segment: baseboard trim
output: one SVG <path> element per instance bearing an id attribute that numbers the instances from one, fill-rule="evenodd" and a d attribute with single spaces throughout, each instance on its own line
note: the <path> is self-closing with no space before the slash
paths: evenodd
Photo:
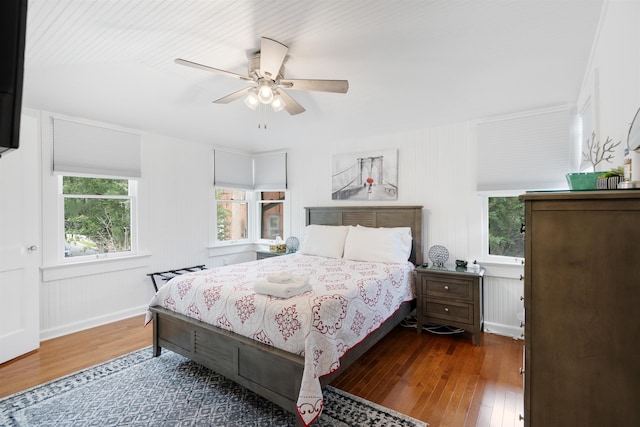
<path id="1" fill-rule="evenodd" d="M 519 327 L 516 327 L 497 323 L 485 322 L 483 324 L 483 330 L 484 332 L 496 334 L 511 337 L 515 339 L 523 339 L 523 329 Z"/>
<path id="2" fill-rule="evenodd" d="M 83 321 L 60 326 L 40 331 L 40 342 L 44 341 L 84 330 L 140 315 L 146 313 L 147 305 L 141 306 L 106 315 L 83 320 Z M 141 327 L 143 326 L 141 322 Z"/>
<path id="3" fill-rule="evenodd" d="M 40 331 L 40 341 L 44 341 L 73 333 L 125 319 L 144 314 L 146 313 L 148 306 L 144 305 L 119 312 L 84 320 L 80 322 L 64 325 L 58 327 Z M 483 332 L 496 334 L 511 337 L 515 339 L 523 339 L 523 329 L 521 328 L 497 323 L 488 322 L 484 322 L 483 327 Z"/>

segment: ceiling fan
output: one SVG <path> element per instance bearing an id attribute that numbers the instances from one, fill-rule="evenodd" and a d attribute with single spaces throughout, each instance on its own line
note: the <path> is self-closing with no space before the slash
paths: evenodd
<path id="1" fill-rule="evenodd" d="M 294 115 L 304 112 L 304 108 L 288 94 L 283 89 L 315 91 L 338 93 L 346 93 L 348 89 L 348 80 L 284 79 L 284 63 L 289 47 L 273 39 L 262 37 L 260 51 L 252 55 L 248 64 L 248 75 L 243 75 L 215 68 L 178 58 L 175 63 L 224 75 L 252 83 L 252 85 L 223 97 L 212 102 L 226 104 L 245 96 L 245 104 L 254 110 L 260 105 L 271 105 L 275 112 L 285 109 L 289 114 Z"/>

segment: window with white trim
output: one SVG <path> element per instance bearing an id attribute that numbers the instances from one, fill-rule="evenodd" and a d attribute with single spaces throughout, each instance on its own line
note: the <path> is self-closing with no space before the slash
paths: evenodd
<path id="1" fill-rule="evenodd" d="M 287 204 L 286 198 L 287 178 L 287 154 L 283 152 L 274 153 L 252 154 L 214 150 L 213 167 L 216 226 L 215 240 L 214 245 L 223 245 L 253 243 L 264 243 L 275 240 L 277 236 L 284 238 L 288 228 L 285 223 Z"/>
<path id="2" fill-rule="evenodd" d="M 137 255 L 137 180 L 141 178 L 141 136 L 135 133 L 108 127 L 54 117 L 51 122 L 52 150 L 52 173 L 57 176 L 58 211 L 56 219 L 58 226 L 55 251 L 50 249 L 51 258 L 69 263 L 86 260 Z"/>
<path id="3" fill-rule="evenodd" d="M 248 192 L 243 190 L 215 187 L 216 211 L 216 239 L 218 243 L 245 243 L 249 241 L 249 209 Z"/>
<path id="4" fill-rule="evenodd" d="M 59 183 L 63 224 L 63 233 L 62 258 L 78 260 L 84 257 L 96 258 L 111 256 L 131 255 L 136 253 L 136 180 L 71 176 L 59 176 Z"/>
<path id="5" fill-rule="evenodd" d="M 524 222 L 524 202 L 516 195 L 487 195 L 485 199 L 485 231 L 483 239 L 483 254 L 485 259 L 498 262 L 521 263 L 525 255 L 525 236 L 522 230 Z"/>
<path id="6" fill-rule="evenodd" d="M 284 239 L 284 218 L 286 193 L 283 191 L 262 191 L 256 193 L 256 202 L 258 206 L 258 235 L 260 240 L 275 240 L 278 236 Z"/>
<path id="7" fill-rule="evenodd" d="M 524 219 L 524 203 L 517 197 L 527 191 L 538 190 L 567 189 L 567 185 L 565 176 L 569 169 L 572 140 L 572 130 L 577 115 L 568 106 L 548 109 L 532 111 L 485 120 L 478 123 L 477 131 L 478 147 L 478 164 L 477 189 L 483 196 L 482 255 L 486 261 L 509 263 L 522 263 L 524 256 L 524 233 L 520 232 Z"/>

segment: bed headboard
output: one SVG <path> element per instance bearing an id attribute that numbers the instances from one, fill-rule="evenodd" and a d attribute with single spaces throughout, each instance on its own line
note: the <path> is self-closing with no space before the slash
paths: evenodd
<path id="1" fill-rule="evenodd" d="M 422 206 L 334 206 L 330 207 L 305 207 L 305 225 L 315 224 L 322 225 L 360 225 L 370 227 L 411 227 L 413 240 L 411 255 L 409 260 L 417 265 L 422 263 Z"/>

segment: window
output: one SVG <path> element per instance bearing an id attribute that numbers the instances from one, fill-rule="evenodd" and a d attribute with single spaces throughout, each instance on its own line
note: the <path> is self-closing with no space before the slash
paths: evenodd
<path id="1" fill-rule="evenodd" d="M 284 239 L 287 232 L 285 225 L 286 191 L 250 191 L 235 189 L 215 187 L 216 219 L 216 244 L 224 245 L 242 243 L 267 243 L 263 241 L 274 241 L 278 235 Z"/>
<path id="2" fill-rule="evenodd" d="M 259 207 L 259 211 L 258 215 L 260 220 L 260 239 L 269 240 L 273 240 L 278 236 L 284 239 L 284 211 L 285 191 L 265 191 L 257 193 L 257 202 Z"/>
<path id="3" fill-rule="evenodd" d="M 131 254 L 135 249 L 135 210 L 136 180 L 95 178 L 73 176 L 60 176 L 62 204 L 64 212 L 63 218 L 64 242 L 60 249 L 65 259 L 89 256 L 98 257 L 116 254 Z"/>
<path id="4" fill-rule="evenodd" d="M 252 154 L 228 152 L 214 149 L 213 168 L 216 218 L 215 237 L 211 234 L 214 245 L 266 243 L 274 240 L 278 235 L 283 239 L 288 231 L 284 211 L 288 208 L 286 198 L 287 178 L 287 153 Z"/>
<path id="5" fill-rule="evenodd" d="M 248 239 L 248 209 L 247 192 L 243 190 L 215 188 L 217 224 L 217 242 L 235 243 L 239 241 Z"/>
<path id="6" fill-rule="evenodd" d="M 514 261 L 524 258 L 524 251 L 525 235 L 521 231 L 522 224 L 524 224 L 524 202 L 520 200 L 517 196 L 487 196 L 487 227 L 485 243 L 485 251 L 489 259 L 501 260 L 506 261 L 510 259 Z"/>

